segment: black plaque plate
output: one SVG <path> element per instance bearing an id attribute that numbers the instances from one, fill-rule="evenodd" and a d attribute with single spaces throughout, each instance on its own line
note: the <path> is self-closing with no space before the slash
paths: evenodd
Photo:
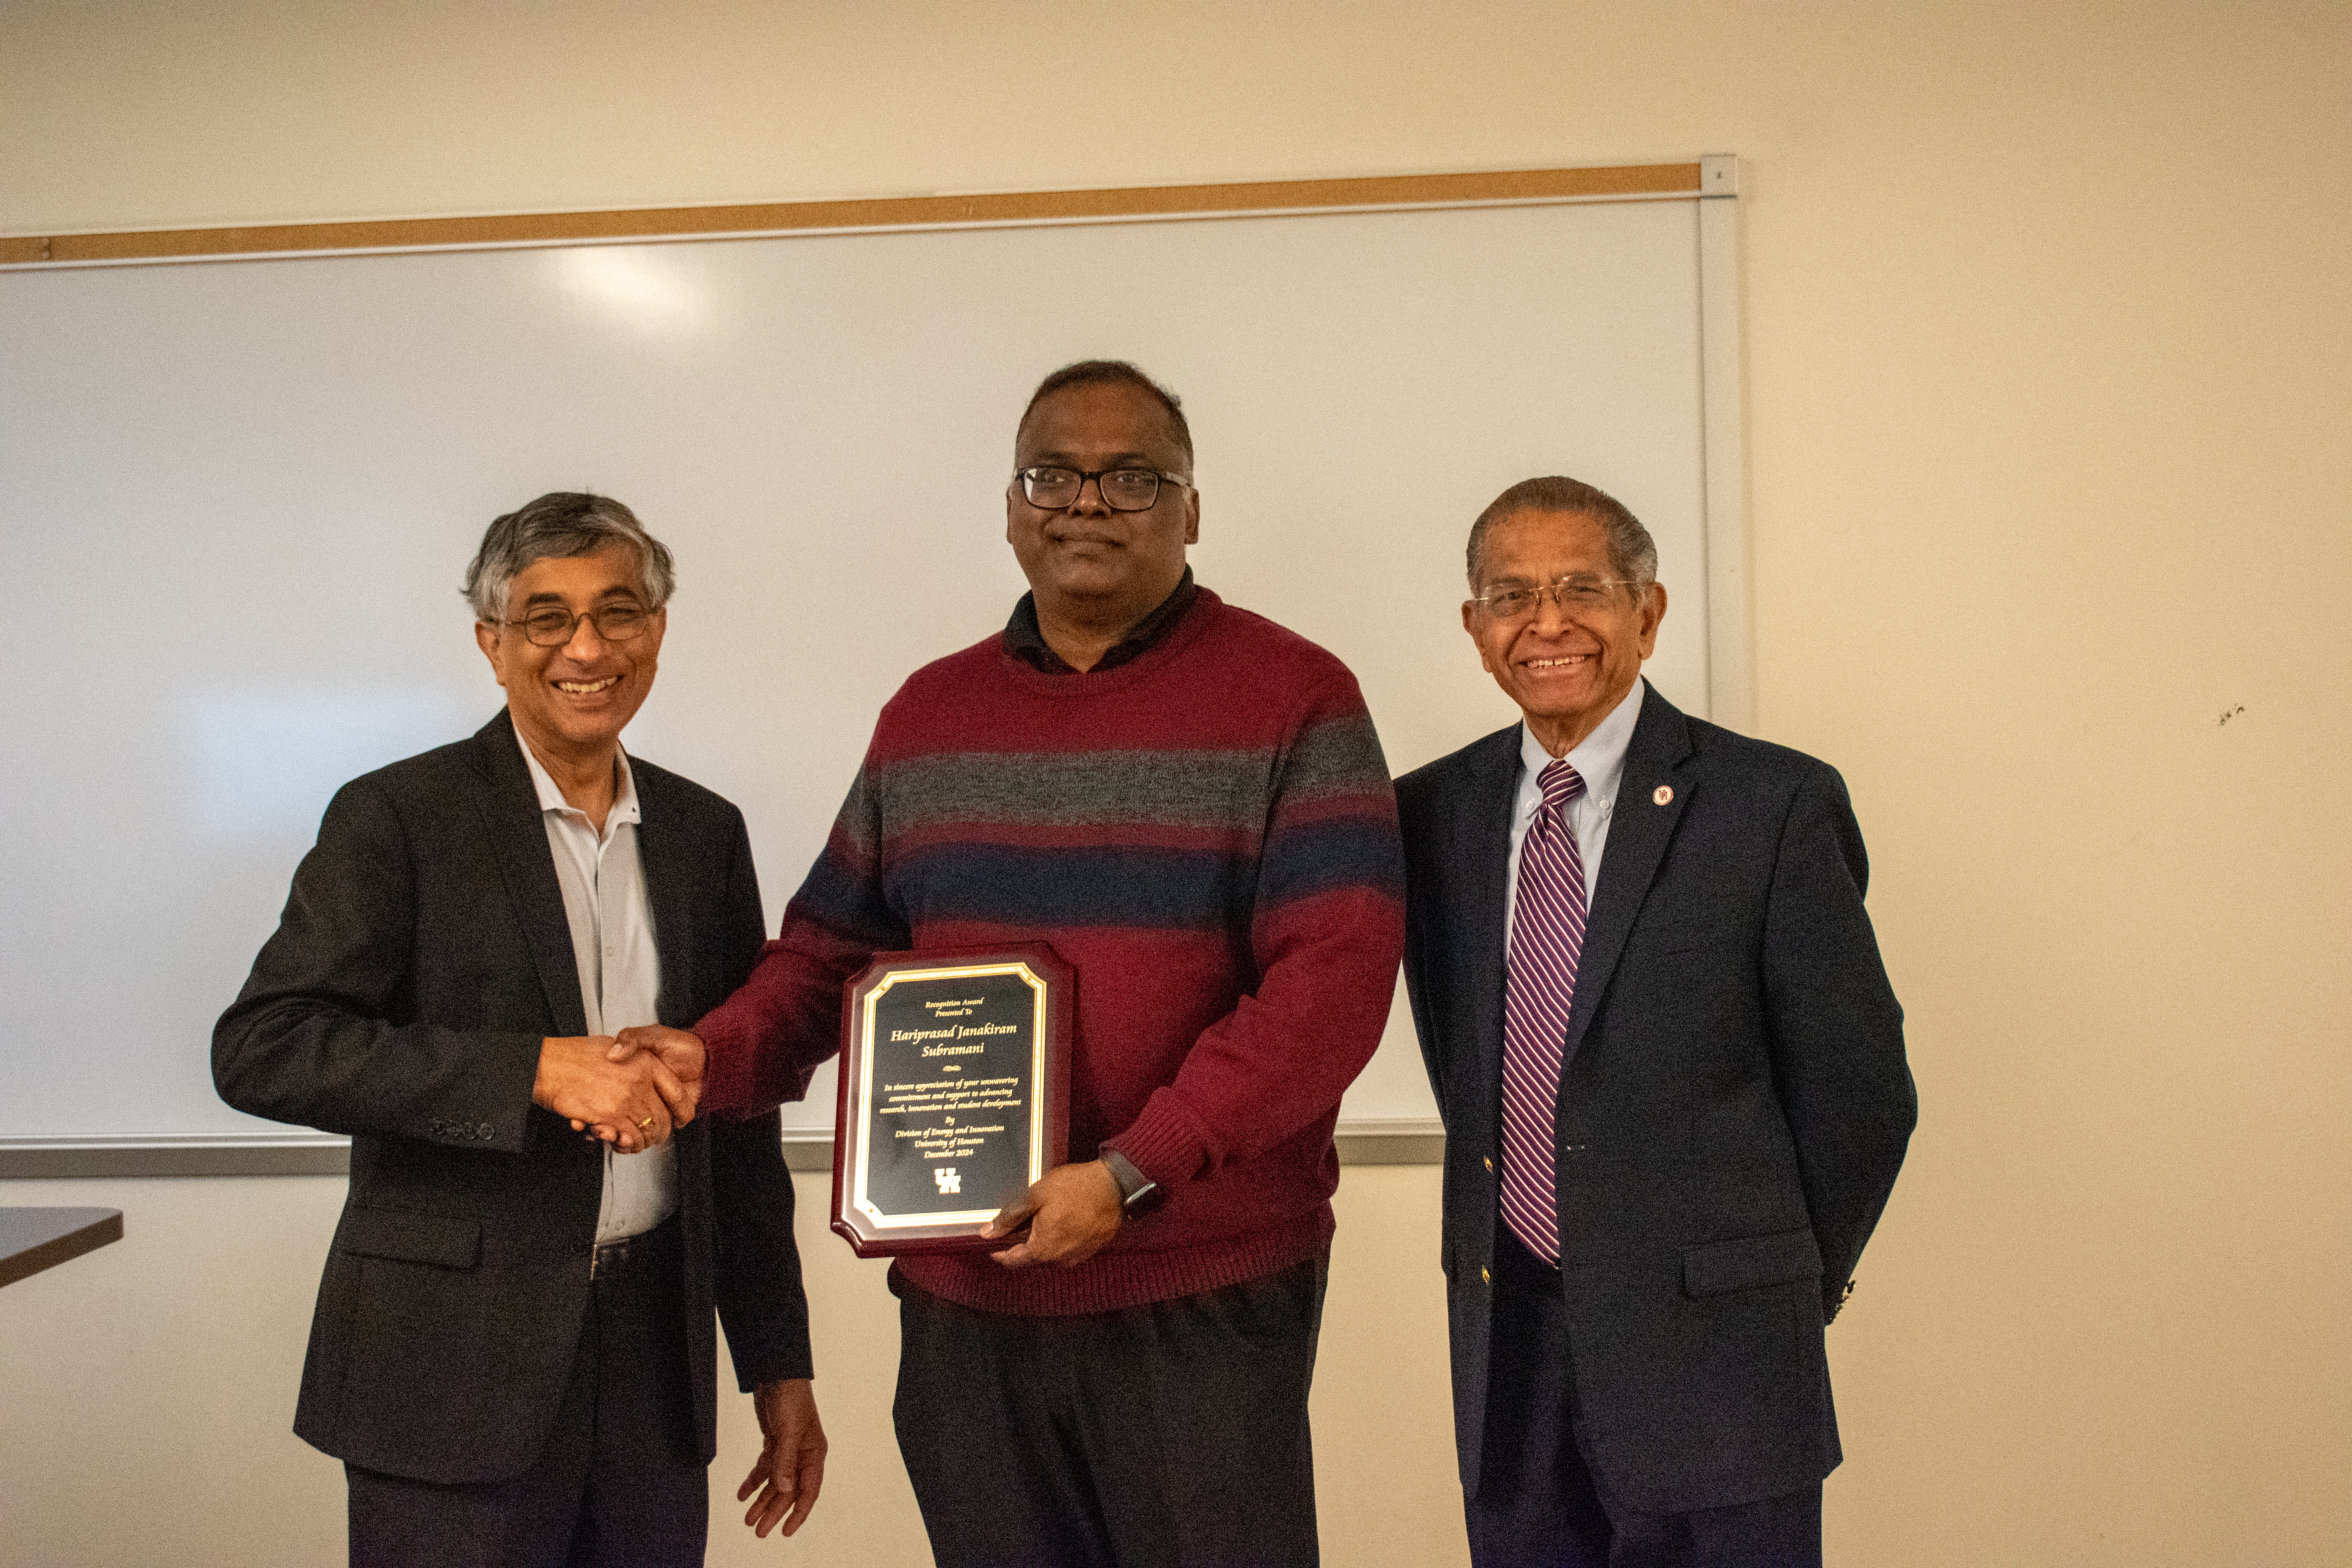
<path id="1" fill-rule="evenodd" d="M 861 1257 L 1008 1246 L 979 1236 L 995 1213 L 1066 1156 L 1066 1064 L 1074 984 L 1071 969 L 1044 944 L 1022 944 L 981 952 L 881 954 L 846 985 L 835 1156 L 834 1226 Z"/>

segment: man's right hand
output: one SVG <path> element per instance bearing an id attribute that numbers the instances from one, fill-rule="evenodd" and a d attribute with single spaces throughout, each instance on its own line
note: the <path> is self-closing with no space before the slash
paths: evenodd
<path id="1" fill-rule="evenodd" d="M 680 1127 L 691 1121 L 698 1108 L 707 1063 L 707 1051 L 702 1039 L 692 1032 L 659 1025 L 642 1025 L 619 1030 L 605 1056 L 608 1062 L 624 1063 L 638 1058 L 660 1063 L 688 1090 L 692 1101 L 682 1107 L 671 1101 L 672 1115 Z"/>
<path id="2" fill-rule="evenodd" d="M 640 1052 L 618 1063 L 609 1058 L 612 1037 L 544 1037 L 532 1093 L 533 1102 L 568 1120 L 576 1131 L 587 1131 L 626 1153 L 657 1146 L 692 1119 L 700 1087 L 698 1070 L 688 1079 L 675 1072 L 662 1055 Z"/>
<path id="3" fill-rule="evenodd" d="M 679 1080 L 693 1086 L 698 1096 L 707 1060 L 707 1049 L 701 1038 L 690 1031 L 659 1025 L 642 1025 L 623 1028 L 614 1038 L 607 1058 L 621 1063 L 642 1052 L 663 1062 Z"/>

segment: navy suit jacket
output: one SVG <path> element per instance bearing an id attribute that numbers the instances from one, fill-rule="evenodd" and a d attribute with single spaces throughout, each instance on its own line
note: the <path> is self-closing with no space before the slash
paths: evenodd
<path id="1" fill-rule="evenodd" d="M 502 1480 L 534 1462 L 559 1409 L 583 1323 L 603 1174 L 601 1149 L 530 1100 L 541 1039 L 587 1032 L 572 945 L 539 800 L 504 711 L 471 738 L 366 774 L 338 791 L 296 876 L 281 922 L 214 1034 L 214 1077 L 224 1100 L 250 1113 L 352 1136 L 349 1193 L 321 1281 L 294 1429 L 324 1451 L 373 1470 L 446 1484 Z M 774 1115 L 730 1125 L 698 1119 L 677 1135 L 691 1398 L 703 1456 L 715 1453 L 715 1300 L 741 1384 L 810 1374 L 806 1307 L 793 1233 L 793 1194 Z M 740 985 L 761 950 L 762 916 L 748 837 L 733 805 L 688 781 L 632 757 L 643 818 L 636 834 L 659 959 L 661 1022 L 686 1027 Z"/>
<path id="2" fill-rule="evenodd" d="M 1867 861 L 1842 779 L 1822 762 L 1686 717 L 1650 689 L 1630 742 L 1581 949 L 1556 1118 L 1559 1220 L 1580 1451 L 1608 1494 L 1642 1511 L 1687 1511 L 1775 1496 L 1817 1483 L 1840 1459 L 1822 1333 L 1890 1193 L 1916 1116 L 1900 1018 L 1863 903 Z M 1397 784 L 1409 889 L 1406 972 L 1415 1024 L 1447 1132 L 1443 1226 L 1458 1448 L 1465 1488 L 1476 1489 L 1489 1375 L 1490 1289 L 1496 1229 L 1509 829 L 1522 764 L 1516 724 L 1408 775 Z"/>

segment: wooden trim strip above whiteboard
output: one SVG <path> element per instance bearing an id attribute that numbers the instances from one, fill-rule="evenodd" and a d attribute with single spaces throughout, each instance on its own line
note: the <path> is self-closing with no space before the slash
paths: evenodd
<path id="1" fill-rule="evenodd" d="M 1259 214 L 1316 210 L 1697 196 L 1702 165 L 1692 163 L 1645 165 L 785 203 L 0 237 L 0 267 L 59 266 L 365 250 L 456 248 L 864 229 L 976 226 Z"/>

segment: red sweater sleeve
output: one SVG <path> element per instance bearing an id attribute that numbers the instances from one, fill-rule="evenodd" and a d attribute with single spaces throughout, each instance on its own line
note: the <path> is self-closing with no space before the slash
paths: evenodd
<path id="1" fill-rule="evenodd" d="M 737 1120 L 803 1097 L 815 1068 L 840 1048 L 844 984 L 877 952 L 908 947 L 908 933 L 882 897 L 877 824 L 866 769 L 861 769 L 817 862 L 787 908 L 778 938 L 766 942 L 757 966 L 735 994 L 695 1026 L 709 1052 L 701 1106 L 709 1114 Z"/>
<path id="2" fill-rule="evenodd" d="M 1286 734 L 1266 831 L 1249 939 L 1259 983 L 1194 1042 L 1173 1082 L 1153 1091 L 1132 1125 L 1106 1142 L 1163 1185 L 1210 1175 L 1226 1162 L 1253 1156 L 1336 1114 L 1341 1095 L 1377 1049 L 1388 1019 L 1402 950 L 1402 855 L 1392 787 L 1372 723 L 1353 678 L 1339 669 L 1309 694 Z"/>

